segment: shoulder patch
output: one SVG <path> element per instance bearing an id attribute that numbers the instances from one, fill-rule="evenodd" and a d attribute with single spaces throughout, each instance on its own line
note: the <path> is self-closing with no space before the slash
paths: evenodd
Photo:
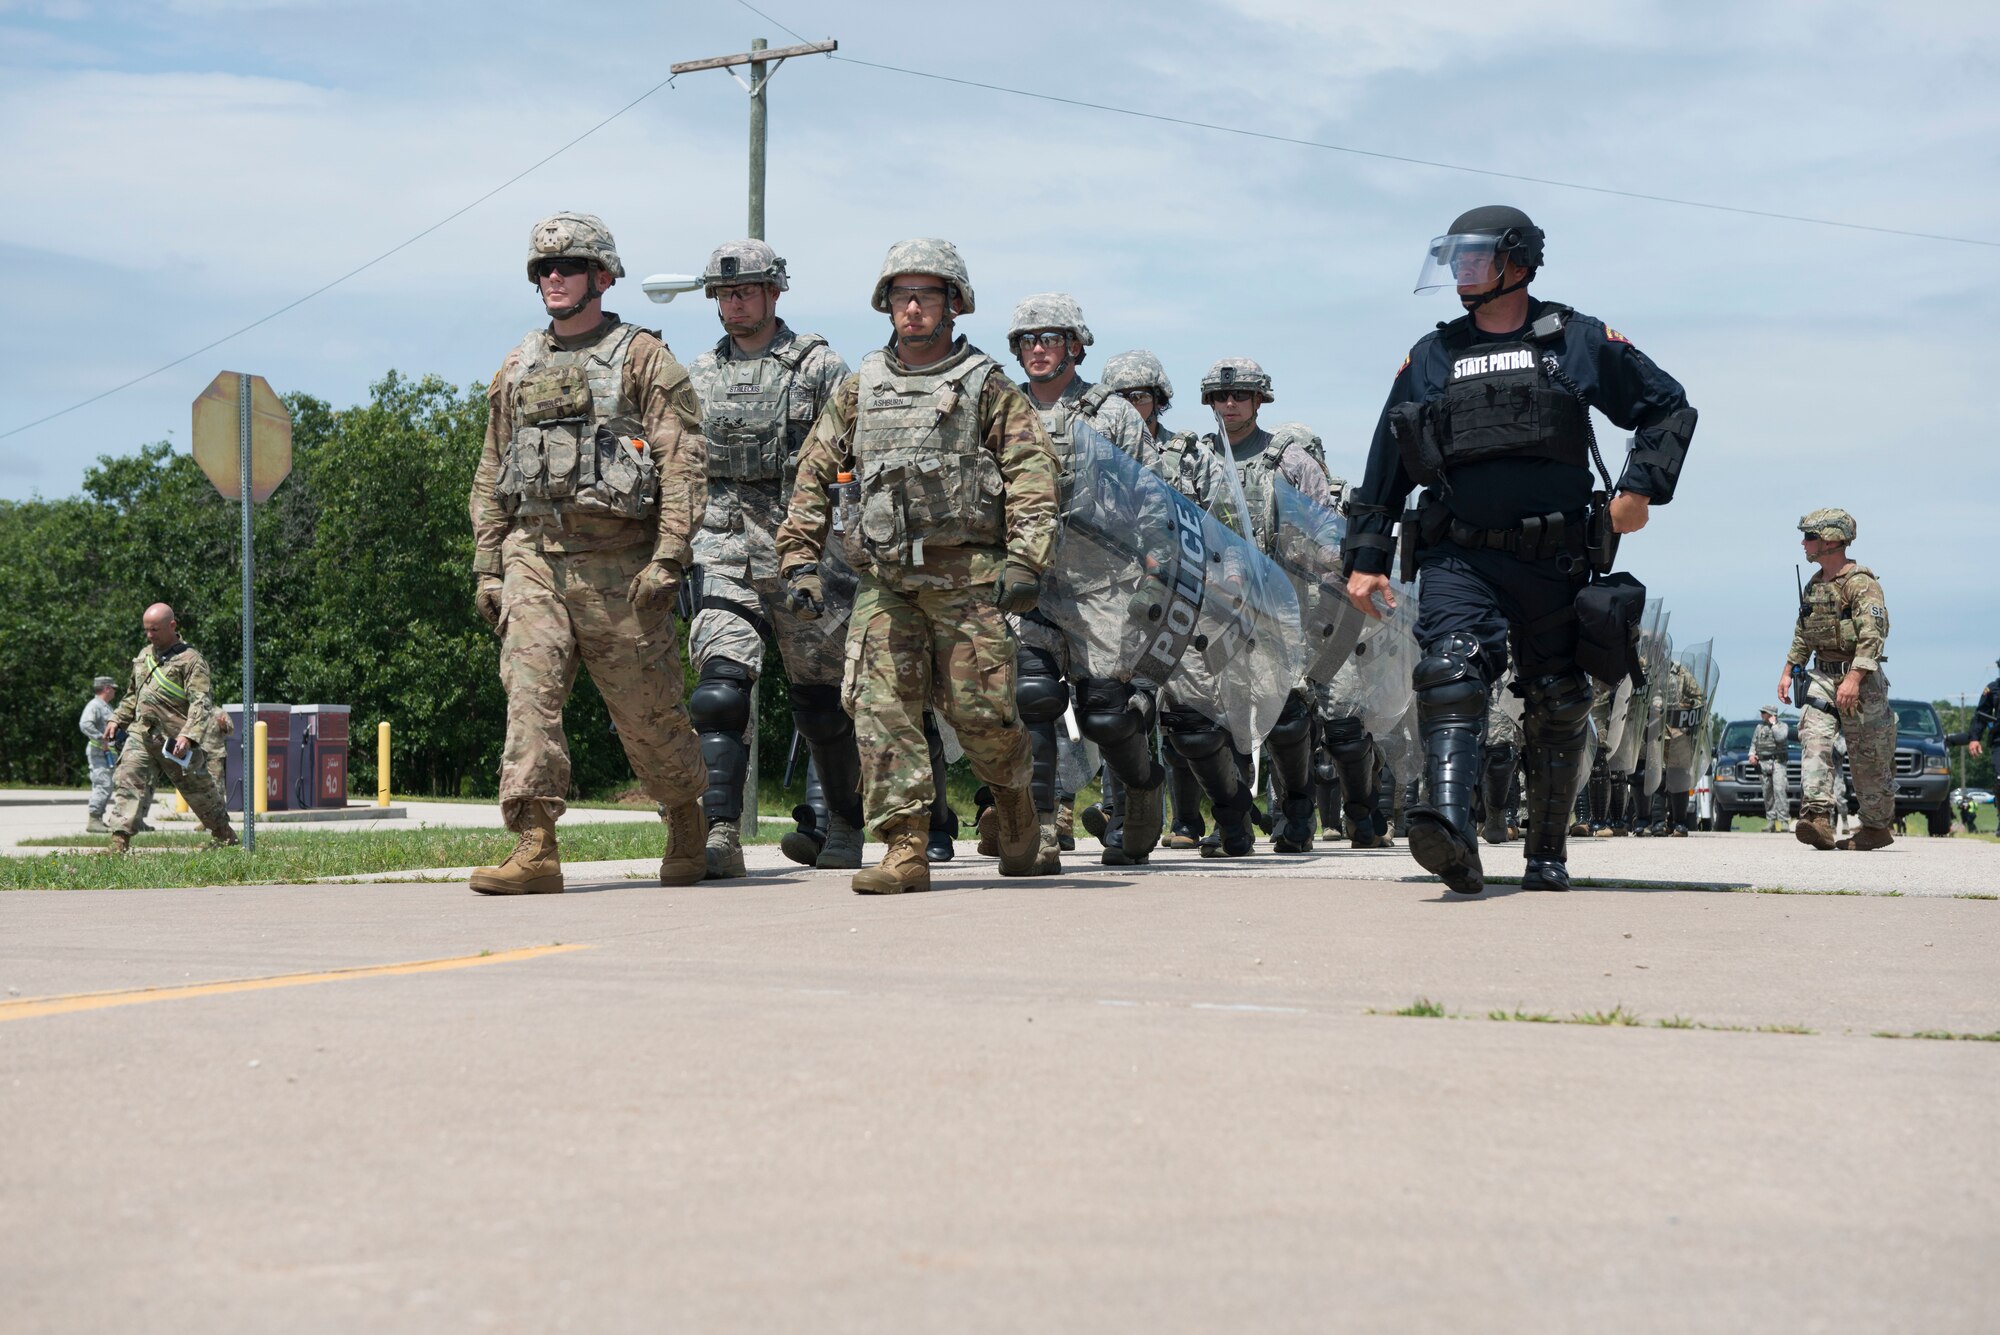
<path id="1" fill-rule="evenodd" d="M 1604 328 L 1605 335 L 1608 341 L 1622 343 L 1630 345 L 1632 340 L 1607 324 Z"/>
<path id="2" fill-rule="evenodd" d="M 1396 374 L 1399 378 L 1409 368 L 1412 363 L 1412 356 L 1407 353 L 1397 370 Z"/>

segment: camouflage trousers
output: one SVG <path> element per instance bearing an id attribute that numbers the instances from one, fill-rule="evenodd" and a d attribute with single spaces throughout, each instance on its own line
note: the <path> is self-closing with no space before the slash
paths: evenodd
<path id="1" fill-rule="evenodd" d="M 804 620 L 790 610 L 782 579 L 754 580 L 705 568 L 701 590 L 704 603 L 715 598 L 760 614 L 770 628 L 780 653 L 788 681 L 802 685 L 832 685 L 841 682 L 847 618 L 825 614 L 814 620 Z M 734 662 L 748 669 L 753 679 L 761 674 L 764 658 L 764 638 L 761 630 L 744 617 L 722 609 L 704 608 L 698 611 L 689 627 L 689 656 L 697 677 L 708 663 L 718 659 Z"/>
<path id="2" fill-rule="evenodd" d="M 987 785 L 1026 789 L 1030 782 L 1029 740 L 1016 712 L 1016 641 L 994 600 L 993 584 L 944 589 L 897 589 L 863 575 L 849 627 L 842 699 L 855 721 L 863 769 L 863 799 L 869 825 L 878 831 L 889 822 L 928 815 L 935 790 L 923 725 L 924 710 L 932 707 L 951 726 L 975 775 Z"/>
<path id="3" fill-rule="evenodd" d="M 216 776 L 221 759 L 207 755 L 207 748 L 195 746 L 193 760 L 185 767 L 166 758 L 162 749 L 173 741 L 172 737 L 162 738 L 150 728 L 133 729 L 117 763 L 113 779 L 114 797 L 105 824 L 114 833 L 132 835 L 162 776 L 179 791 L 202 824 L 214 833 L 229 827 L 223 789 Z"/>
<path id="4" fill-rule="evenodd" d="M 113 778 L 116 761 L 112 753 L 94 744 L 87 747 L 87 761 L 89 772 L 91 794 L 88 803 L 89 815 L 101 819 L 113 798 Z"/>
<path id="5" fill-rule="evenodd" d="M 1798 728 L 1802 767 L 1801 816 L 1834 817 L 1838 768 L 1835 752 L 1836 735 L 1845 734 L 1849 767 L 1864 827 L 1887 828 L 1894 821 L 1894 756 L 1897 732 L 1894 714 L 1888 704 L 1889 683 L 1881 670 L 1863 675 L 1858 708 L 1853 713 L 1836 716 L 1819 707 L 1802 708 Z M 1815 669 L 1810 673 L 1809 699 L 1832 706 L 1839 678 Z"/>
<path id="6" fill-rule="evenodd" d="M 1771 758 L 1759 758 L 1764 808 L 1767 821 L 1780 822 L 1789 819 L 1788 775 L 1786 757 L 1782 756 Z"/>
<path id="7" fill-rule="evenodd" d="M 562 716 L 581 661 L 603 697 L 636 777 L 655 802 L 671 807 L 699 799 L 706 786 L 705 769 L 684 703 L 685 687 L 671 609 L 641 610 L 627 600 L 627 584 L 652 558 L 646 546 L 577 554 L 543 553 L 529 535 L 516 530 L 504 543 L 500 670 L 509 712 L 498 796 L 508 828 L 518 829 L 523 800 L 552 801 L 559 815 L 570 786 L 571 770 Z"/>

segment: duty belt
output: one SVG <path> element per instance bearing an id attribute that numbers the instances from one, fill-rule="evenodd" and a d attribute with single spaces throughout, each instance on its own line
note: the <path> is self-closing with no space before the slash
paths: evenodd
<path id="1" fill-rule="evenodd" d="M 1454 518 L 1446 524 L 1444 536 L 1461 547 L 1504 551 L 1527 560 L 1545 559 L 1564 553 L 1581 553 L 1587 548 L 1587 510 L 1570 514 L 1557 513 L 1525 519 L 1519 527 L 1493 529 L 1479 528 Z"/>
<path id="2" fill-rule="evenodd" d="M 1816 655 L 1815 660 L 1818 670 L 1830 673 L 1844 673 L 1850 669 L 1851 661 L 1843 661 L 1829 660 L 1822 656 Z"/>

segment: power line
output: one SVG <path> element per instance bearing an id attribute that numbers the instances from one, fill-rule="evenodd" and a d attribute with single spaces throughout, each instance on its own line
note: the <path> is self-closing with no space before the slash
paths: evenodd
<path id="1" fill-rule="evenodd" d="M 1481 176 L 1671 205 L 1910 238 L 2000 248 L 2000 241 L 1929 233 L 1654 194 L 1420 158 L 1137 110 L 830 54 L 829 60 L 969 87 L 1153 121 L 1267 141 Z"/>
<path id="2" fill-rule="evenodd" d="M 673 81 L 671 75 L 535 162 L 468 203 L 373 258 L 254 321 L 147 372 L 59 410 L 0 433 L 0 440 L 18 434 L 97 402 L 180 365 L 273 320 L 375 266 L 412 245 L 515 184 L 625 114 Z"/>
<path id="3" fill-rule="evenodd" d="M 1667 196 L 1438 161 L 1155 113 L 901 67 L 835 54 L 828 57 L 833 61 L 1053 103 L 1267 141 L 1437 169 L 1657 203 L 1917 239 L 2000 248 L 2000 241 L 1928 233 Z M 745 0 L 734 0 L 737 4 L 803 41 L 810 40 Z"/>

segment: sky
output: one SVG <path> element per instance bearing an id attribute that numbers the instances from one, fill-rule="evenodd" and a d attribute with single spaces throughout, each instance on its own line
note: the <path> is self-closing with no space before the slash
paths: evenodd
<path id="1" fill-rule="evenodd" d="M 768 234 L 794 275 L 780 312 L 857 361 L 888 332 L 867 299 L 887 245 L 908 235 L 948 236 L 967 258 L 979 304 L 960 329 L 999 356 L 1012 303 L 1045 289 L 1074 293 L 1097 337 L 1084 373 L 1132 346 L 1160 354 L 1180 392 L 1169 425 L 1202 426 L 1195 387 L 1217 357 L 1255 356 L 1276 382 L 1266 421 L 1303 420 L 1323 435 L 1334 470 L 1358 480 L 1382 399 L 1410 343 L 1458 310 L 1448 295 L 1410 292 L 1428 241 L 1467 207 L 1504 201 L 1527 210 L 1549 235 L 1536 293 L 1606 320 L 1682 381 L 1702 417 L 1677 498 L 1625 544 L 1620 560 L 1669 603 L 1677 645 L 1713 638 L 1730 718 L 1771 699 L 1791 629 L 1800 514 L 1842 504 L 1860 521 L 1854 554 L 1884 580 L 1893 622 L 1887 671 L 1896 697 L 1955 698 L 1988 680 L 2000 641 L 1992 613 L 1993 429 L 1979 427 L 2000 278 L 2000 7 L 1977 3 L 1628 3 L 1264 0 L 1019 7 L 786 1 L 692 0 L 583 6 L 294 0 L 0 0 L 0 160 L 9 164 L 0 253 L 12 280 L 0 337 L 1 499 L 74 494 L 90 462 L 164 438 L 186 448 L 191 401 L 220 369 L 247 370 L 344 407 L 389 370 L 483 383 L 541 312 L 523 271 L 528 227 L 559 208 L 602 214 L 631 274 L 606 305 L 662 333 L 685 362 L 718 337 L 712 302 L 648 303 L 636 286 L 647 273 L 697 271 L 714 245 L 745 234 L 747 98 L 725 72 L 686 74 L 562 152 L 558 149 L 666 79 L 670 63 L 807 39 L 837 38 L 841 57 L 789 61 L 771 81 Z M 1967 244 L 1760 217 L 1396 161 L 1394 157 L 1980 242 Z M 890 73 L 860 60 L 1354 150 L 1331 151 Z M 406 241 L 391 257 L 236 339 L 51 422 L 16 430 L 254 322 Z M 553 152 L 555 157 L 450 221 L 437 224 Z M 1613 472 L 1625 438 L 1599 418 Z"/>

